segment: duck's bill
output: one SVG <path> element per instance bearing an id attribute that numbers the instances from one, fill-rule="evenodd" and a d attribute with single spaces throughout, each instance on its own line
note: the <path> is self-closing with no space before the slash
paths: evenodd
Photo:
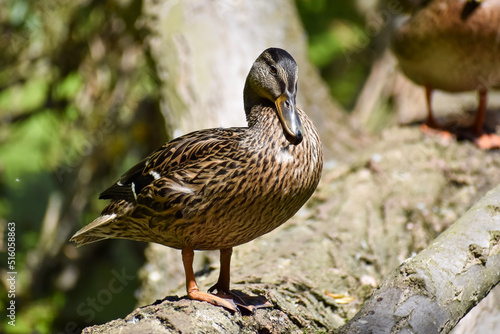
<path id="1" fill-rule="evenodd" d="M 299 144 L 302 141 L 304 132 L 302 123 L 299 117 L 293 98 L 287 94 L 284 94 L 278 98 L 275 103 L 278 111 L 278 115 L 280 120 L 283 127 L 284 132 L 285 136 L 289 142 L 295 145 Z"/>

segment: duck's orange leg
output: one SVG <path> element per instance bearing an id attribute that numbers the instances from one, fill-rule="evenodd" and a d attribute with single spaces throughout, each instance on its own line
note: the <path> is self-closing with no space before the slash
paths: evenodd
<path id="1" fill-rule="evenodd" d="M 427 116 L 427 120 L 426 124 L 430 127 L 435 129 L 439 129 L 441 127 L 440 126 L 436 120 L 433 115 L 432 106 L 432 88 L 426 84 L 425 89 L 426 96 Z"/>
<path id="2" fill-rule="evenodd" d="M 208 290 L 210 292 L 217 290 L 218 293 L 226 294 L 230 294 L 230 265 L 232 253 L 232 247 L 227 249 L 220 249 L 220 270 L 219 277 L 217 283 Z"/>
<path id="3" fill-rule="evenodd" d="M 488 91 L 483 88 L 479 90 L 479 104 L 478 108 L 475 122 L 472 129 L 474 133 L 474 142 L 478 148 L 483 150 L 496 148 L 500 148 L 500 138 L 497 134 L 493 133 L 488 134 L 483 132 L 483 126 L 486 114 L 487 98 Z"/>
<path id="4" fill-rule="evenodd" d="M 427 122 L 421 125 L 421 130 L 423 133 L 432 135 L 439 136 L 446 140 L 452 139 L 454 136 L 448 131 L 447 131 L 438 123 L 433 114 L 432 107 L 432 89 L 429 85 L 425 86 L 426 99 L 427 111 Z"/>
<path id="5" fill-rule="evenodd" d="M 221 296 L 223 298 L 231 297 L 238 307 L 245 309 L 253 313 L 257 308 L 261 308 L 273 306 L 267 301 L 267 299 L 261 296 L 240 296 L 235 294 L 230 291 L 230 264 L 232 252 L 232 247 L 227 249 L 220 249 L 220 273 L 219 278 L 216 284 L 209 289 L 209 292 L 217 291 L 217 296 Z"/>
<path id="6" fill-rule="evenodd" d="M 194 300 L 205 301 L 217 306 L 221 306 L 232 311 L 236 311 L 237 309 L 236 305 L 232 299 L 232 296 L 228 296 L 225 298 L 221 296 L 210 294 L 211 293 L 200 292 L 196 283 L 194 274 L 193 267 L 194 252 L 192 248 L 188 247 L 184 247 L 182 250 L 182 256 L 184 268 L 186 276 L 186 285 L 187 293 L 189 298 Z"/>

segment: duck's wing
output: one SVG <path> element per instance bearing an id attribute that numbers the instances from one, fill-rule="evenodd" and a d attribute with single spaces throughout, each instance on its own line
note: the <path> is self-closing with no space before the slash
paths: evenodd
<path id="1" fill-rule="evenodd" d="M 157 212 L 162 212 L 162 224 L 179 219 L 178 213 L 179 205 L 195 195 L 194 189 L 202 188 L 202 184 L 190 185 L 189 183 L 194 178 L 203 183 L 208 179 L 213 179 L 214 175 L 232 164 L 234 155 L 238 153 L 242 139 L 246 133 L 245 128 L 231 128 L 227 129 L 208 129 L 191 133 L 169 142 L 131 168 L 114 184 L 100 194 L 100 199 L 112 199 L 111 203 L 103 209 L 101 216 L 78 231 L 71 239 L 80 246 L 86 244 L 109 238 L 120 238 L 148 241 L 154 241 L 151 236 L 139 239 L 139 232 L 135 231 L 133 239 L 127 229 L 113 228 L 117 220 L 130 215 L 137 221 L 147 219 L 151 229 L 159 228 L 153 218 Z"/>
<path id="2" fill-rule="evenodd" d="M 238 150 L 242 138 L 245 134 L 245 128 L 230 128 L 228 129 L 209 129 L 193 132 L 173 140 L 167 143 L 124 173 L 117 182 L 100 194 L 100 199 L 124 200 L 130 203 L 134 203 L 143 189 L 157 180 L 175 171 L 182 169 L 188 165 L 204 164 L 208 161 L 215 160 L 220 160 Z"/>

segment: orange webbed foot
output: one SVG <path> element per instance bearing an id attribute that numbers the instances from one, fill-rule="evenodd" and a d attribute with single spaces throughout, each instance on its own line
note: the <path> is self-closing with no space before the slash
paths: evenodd
<path id="1" fill-rule="evenodd" d="M 234 301 L 231 295 L 217 295 L 209 293 L 201 292 L 197 290 L 188 292 L 188 297 L 193 300 L 204 301 L 212 304 L 216 306 L 220 306 L 225 308 L 233 312 L 237 312 L 237 305 Z"/>
<path id="2" fill-rule="evenodd" d="M 438 137 L 447 142 L 452 140 L 456 138 L 456 136 L 452 133 L 438 126 L 433 126 L 425 123 L 420 126 L 421 132 L 427 135 Z"/>
<path id="3" fill-rule="evenodd" d="M 238 306 L 238 307 L 243 308 L 253 313 L 254 313 L 256 309 L 273 307 L 272 306 L 272 305 L 265 297 L 261 296 L 238 296 L 234 294 L 233 295 L 235 301 Z"/>
<path id="4" fill-rule="evenodd" d="M 496 134 L 492 133 L 484 133 L 474 138 L 474 142 L 477 147 L 482 150 L 499 149 L 500 147 L 500 136 Z"/>
<path id="5" fill-rule="evenodd" d="M 272 305 L 265 297 L 261 296 L 242 296 L 225 289 L 220 289 L 217 284 L 208 290 L 210 293 L 217 290 L 217 294 L 214 294 L 214 296 L 218 296 L 222 298 L 231 298 L 233 302 L 237 305 L 239 309 L 247 311 L 251 313 L 254 313 L 256 309 L 272 307 Z"/>

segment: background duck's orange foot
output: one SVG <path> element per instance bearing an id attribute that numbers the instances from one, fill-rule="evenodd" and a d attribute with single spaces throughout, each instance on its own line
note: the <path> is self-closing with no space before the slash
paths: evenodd
<path id="1" fill-rule="evenodd" d="M 434 136 L 438 137 L 445 141 L 450 141 L 456 138 L 456 136 L 450 132 L 446 130 L 439 128 L 432 127 L 425 123 L 424 123 L 420 125 L 421 132 L 427 135 Z"/>
<path id="2" fill-rule="evenodd" d="M 494 133 L 483 133 L 483 134 L 475 138 L 474 141 L 475 145 L 482 150 L 496 149 L 500 149 L 500 136 Z"/>

